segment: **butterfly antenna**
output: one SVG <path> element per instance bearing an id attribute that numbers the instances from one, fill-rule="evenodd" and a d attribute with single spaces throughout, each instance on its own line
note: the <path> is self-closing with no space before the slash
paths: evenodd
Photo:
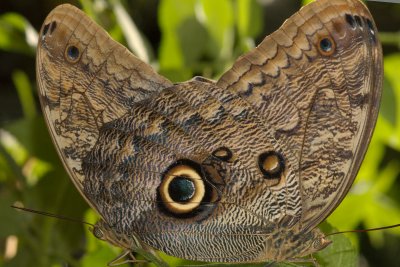
<path id="1" fill-rule="evenodd" d="M 95 225 L 87 222 L 76 219 L 71 218 L 60 215 L 58 215 L 46 212 L 40 211 L 35 210 L 27 208 L 15 206 L 16 205 L 11 205 L 11 207 L 15 209 L 33 213 L 49 217 L 55 218 L 72 222 L 84 224 L 88 225 L 92 227 L 95 227 Z"/>
<path id="2" fill-rule="evenodd" d="M 331 233 L 326 235 L 326 236 L 337 235 L 335 234 L 352 233 L 361 233 L 375 231 L 381 230 L 394 228 L 399 227 L 400 227 L 400 224 L 397 224 L 393 225 L 381 227 L 368 229 L 363 229 L 353 230 L 337 232 Z"/>
<path id="3" fill-rule="evenodd" d="M 391 3 L 395 3 L 400 4 L 400 0 L 368 0 L 368 2 L 382 2 Z"/>

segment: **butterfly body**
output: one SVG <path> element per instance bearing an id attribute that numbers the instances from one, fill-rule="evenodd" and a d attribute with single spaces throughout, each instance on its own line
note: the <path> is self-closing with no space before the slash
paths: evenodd
<path id="1" fill-rule="evenodd" d="M 75 185 L 89 203 L 102 217 L 98 227 L 108 234 L 105 239 L 128 250 L 134 250 L 139 246 L 135 240 L 178 257 L 211 262 L 254 262 L 291 260 L 308 255 L 325 247 L 330 243 L 316 226 L 333 211 L 347 193 L 362 161 L 376 121 L 382 81 L 382 53 L 372 18 L 365 6 L 357 0 L 319 0 L 302 9 L 285 22 L 281 28 L 269 36 L 256 48 L 244 55 L 216 82 L 199 77 L 186 82 L 174 84 L 158 74 L 113 40 L 79 10 L 68 5 L 59 6 L 47 18 L 42 29 L 37 58 L 37 74 L 43 110 L 56 147 Z"/>

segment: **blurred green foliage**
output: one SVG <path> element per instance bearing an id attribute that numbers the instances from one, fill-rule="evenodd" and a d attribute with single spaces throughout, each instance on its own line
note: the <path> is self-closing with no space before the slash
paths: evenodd
<path id="1" fill-rule="evenodd" d="M 1 213 L 0 236 L 0 266 L 67 266 L 104 266 L 122 252 L 118 249 L 98 240 L 82 225 L 25 212 L 21 213 L 10 208 L 10 204 L 21 203 L 31 208 L 85 220 L 94 223 L 98 217 L 87 206 L 68 178 L 52 144 L 38 106 L 35 81 L 18 69 L 11 69 L 12 77 L 22 111 L 22 117 L 5 123 L 1 122 L 0 135 L 0 209 Z M 216 78 L 231 65 L 237 57 L 254 46 L 255 40 L 263 34 L 263 10 L 258 2 L 242 0 L 172 0 L 148 1 L 157 12 L 158 23 L 161 34 L 161 40 L 157 48 L 137 29 L 126 7 L 131 4 L 116 1 L 98 1 L 81 0 L 80 4 L 84 11 L 106 28 L 113 38 L 125 44 L 144 60 L 149 62 L 161 73 L 173 81 L 185 81 L 196 75 Z M 375 132 L 365 159 L 356 181 L 349 194 L 327 221 L 337 229 L 346 230 L 384 226 L 400 222 L 400 187 L 399 183 L 400 163 L 400 55 L 398 51 L 385 56 L 385 82 L 380 114 Z M 397 257 L 400 250 L 400 228 L 370 232 L 360 237 L 356 234 L 332 235 L 333 244 L 315 256 L 321 266 L 358 266 L 360 260 L 360 266 L 400 266 Z M 34 57 L 37 33 L 24 16 L 10 12 L 0 15 L 0 51 Z M 163 259 L 172 266 L 183 265 L 189 262 L 162 254 Z M 384 43 L 392 43 L 399 38 L 400 34 L 383 33 Z M 327 232 L 337 231 L 325 222 L 321 227 Z M 372 248 L 385 257 L 374 259 Z M 136 7 L 148 4 L 144 1 L 138 1 Z M 295 262 L 278 266 L 296 266 Z M 12 254 L 15 246 L 17 254 Z"/>

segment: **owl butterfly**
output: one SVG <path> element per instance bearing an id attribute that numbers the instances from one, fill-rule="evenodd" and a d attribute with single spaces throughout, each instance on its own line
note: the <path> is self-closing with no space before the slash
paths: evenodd
<path id="1" fill-rule="evenodd" d="M 126 250 L 121 258 L 136 250 L 155 248 L 177 257 L 208 262 L 236 262 L 295 261 L 325 247 L 331 243 L 317 227 L 339 204 L 349 190 L 362 161 L 372 134 L 377 117 L 382 83 L 382 53 L 376 27 L 366 6 L 359 0 L 317 0 L 290 17 L 278 30 L 264 39 L 259 46 L 242 56 L 216 82 L 198 76 L 189 81 L 175 84 L 158 74 L 148 65 L 133 55 L 78 9 L 69 5 L 61 5 L 50 13 L 42 26 L 37 52 L 37 76 L 43 113 L 58 153 L 75 186 L 90 205 L 101 217 L 93 231 L 96 236 Z"/>

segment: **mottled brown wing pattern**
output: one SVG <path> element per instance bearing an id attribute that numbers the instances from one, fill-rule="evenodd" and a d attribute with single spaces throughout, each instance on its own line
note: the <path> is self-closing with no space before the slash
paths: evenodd
<path id="1" fill-rule="evenodd" d="M 243 56 L 216 82 L 198 78 L 174 85 L 154 72 L 150 67 L 131 55 L 77 9 L 67 5 L 56 8 L 48 17 L 42 27 L 37 59 L 37 74 L 43 111 L 58 151 L 77 188 L 102 216 L 100 227 L 109 232 L 109 241 L 129 250 L 133 234 L 149 245 L 172 255 L 188 259 L 219 262 L 250 262 L 291 260 L 317 251 L 330 244 L 316 226 L 335 208 L 348 191 L 361 163 L 377 117 L 382 77 L 382 58 L 380 45 L 372 18 L 365 6 L 357 0 L 319 0 L 305 7 L 286 21 L 280 29 L 269 36 L 256 48 Z"/>
<path id="2" fill-rule="evenodd" d="M 85 193 L 98 202 L 106 219 L 119 232 L 126 233 L 135 232 L 147 243 L 166 252 L 180 257 L 208 261 L 240 262 L 273 259 L 288 259 L 313 250 L 309 247 L 305 248 L 301 244 L 308 239 L 306 229 L 312 227 L 326 216 L 323 205 L 331 209 L 345 193 L 355 175 L 351 173 L 357 154 L 365 151 L 357 143 L 358 139 L 368 140 L 374 124 L 364 117 L 369 112 L 375 118 L 380 89 L 381 69 L 379 44 L 367 21 L 371 19 L 362 5 L 351 11 L 351 2 L 337 1 L 320 1 L 305 8 L 286 22 L 284 26 L 265 40 L 259 47 L 245 56 L 215 84 L 199 79 L 173 86 L 142 102 L 135 104 L 130 113 L 102 128 L 99 142 L 84 161 L 86 174 Z M 197 213 L 185 217 L 163 211 L 158 194 L 162 173 L 181 158 L 201 163 L 212 175 L 210 182 L 218 188 L 215 202 L 211 197 Z M 265 179 L 257 165 L 257 158 L 265 152 L 277 152 L 285 158 L 285 173 L 275 179 Z M 229 148 L 235 158 L 230 163 L 206 164 L 213 152 L 223 147 Z M 319 49 L 320 40 L 327 36 L 335 43 L 334 53 L 324 56 Z M 364 28 L 353 27 L 349 15 L 356 22 L 357 15 L 364 20 Z M 359 55 L 362 50 L 374 52 L 377 58 Z M 370 102 L 361 101 L 364 94 L 371 94 Z M 366 79 L 368 75 L 377 77 L 371 85 Z M 117 159 L 111 164 L 107 163 L 109 158 Z M 216 180 L 219 176 L 222 181 L 220 186 Z M 354 65 L 360 65 L 360 69 L 354 70 Z M 298 236 L 290 241 L 290 236 Z"/>
<path id="3" fill-rule="evenodd" d="M 82 159 L 97 141 L 99 129 L 103 124 L 122 116 L 131 108 L 133 104 L 164 88 L 171 86 L 170 82 L 156 73 L 146 64 L 134 56 L 124 47 L 112 39 L 105 31 L 81 11 L 70 5 L 66 4 L 57 7 L 48 16 L 42 26 L 37 52 L 37 79 L 39 87 L 39 94 L 43 110 L 50 132 L 59 154 L 69 174 L 78 190 L 82 192 L 82 183 L 85 178 L 82 172 L 81 163 Z M 96 207 L 96 203 L 84 196 L 92 206 Z"/>
<path id="4" fill-rule="evenodd" d="M 238 94 L 245 100 L 262 116 L 270 127 L 276 139 L 288 144 L 291 152 L 295 154 L 298 165 L 295 170 L 300 184 L 303 210 L 302 219 L 305 228 L 313 228 L 323 220 L 340 202 L 348 191 L 357 173 L 373 131 L 378 112 L 383 72 L 381 48 L 372 18 L 366 7 L 359 1 L 347 0 L 317 1 L 302 9 L 284 23 L 280 29 L 269 36 L 254 50 L 244 56 L 236 62 L 232 69 L 222 76 L 216 85 Z M 320 50 L 324 38 L 333 42 L 332 54 Z"/>
<path id="5" fill-rule="evenodd" d="M 209 83 L 193 80 L 166 89 L 150 99 L 136 104 L 130 112 L 121 118 L 106 125 L 100 131 L 99 141 L 83 162 L 83 169 L 86 174 L 84 193 L 97 202 L 104 217 L 118 232 L 127 233 L 135 232 L 145 242 L 170 254 L 185 258 L 207 261 L 237 262 L 255 260 L 268 244 L 269 236 L 279 228 L 277 224 L 285 220 L 287 224 L 293 224 L 299 220 L 301 213 L 300 190 L 293 173 L 287 172 L 288 178 L 269 183 L 262 176 L 257 166 L 257 156 L 266 151 L 280 151 L 281 144 L 275 142 L 259 116 L 253 112 L 241 98 Z M 162 174 L 172 165 L 183 159 L 201 163 L 207 173 L 210 196 L 205 196 L 196 210 L 183 215 L 170 213 L 159 201 L 159 191 Z M 229 149 L 234 156 L 231 162 L 215 161 L 212 152 L 224 147 Z M 287 194 L 287 187 L 294 188 L 293 192 Z M 248 251 L 243 251 L 243 247 L 248 247 Z M 271 189 L 271 183 L 276 186 Z"/>

